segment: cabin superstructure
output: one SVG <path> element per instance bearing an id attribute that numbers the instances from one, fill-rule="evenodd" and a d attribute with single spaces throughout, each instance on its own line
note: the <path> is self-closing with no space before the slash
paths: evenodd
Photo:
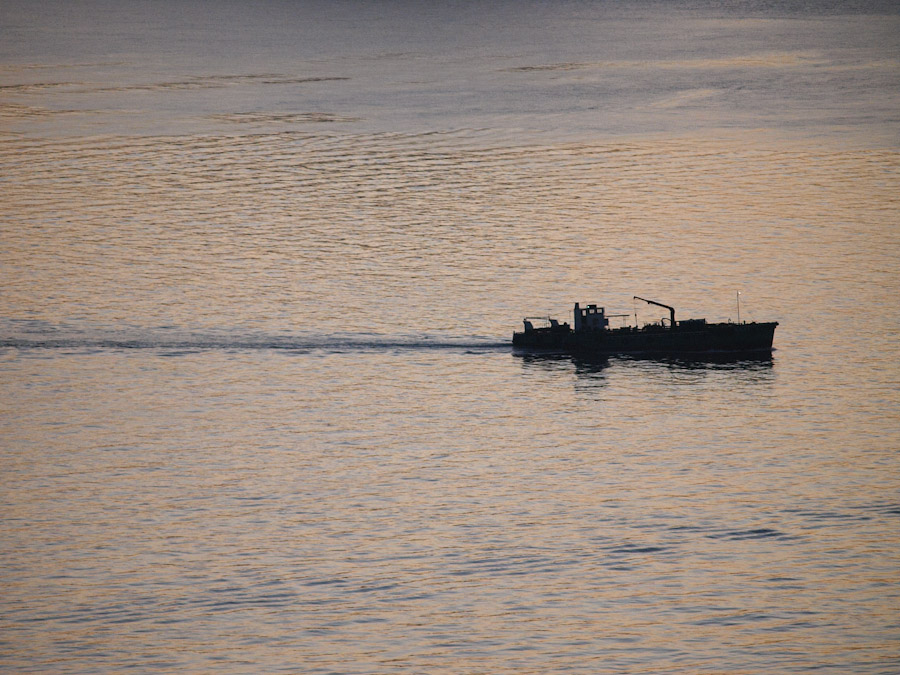
<path id="1" fill-rule="evenodd" d="M 605 309 L 594 304 L 590 304 L 583 308 L 576 302 L 574 306 L 574 329 L 576 332 L 587 331 L 599 331 L 607 329 L 609 325 L 608 320 L 605 315 Z"/>

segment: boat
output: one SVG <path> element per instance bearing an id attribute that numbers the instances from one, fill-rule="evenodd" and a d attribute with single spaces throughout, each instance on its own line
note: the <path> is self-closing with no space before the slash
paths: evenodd
<path id="1" fill-rule="evenodd" d="M 575 354 L 680 356 L 726 354 L 750 354 L 771 353 L 776 322 L 737 322 L 711 323 L 703 319 L 688 319 L 676 321 L 674 307 L 634 295 L 635 299 L 670 310 L 670 316 L 657 322 L 638 326 L 609 327 L 609 319 L 625 317 L 630 315 L 607 315 L 604 308 L 593 304 L 574 304 L 574 327 L 549 317 L 524 317 L 524 331 L 513 333 L 513 346 L 524 350 Z"/>

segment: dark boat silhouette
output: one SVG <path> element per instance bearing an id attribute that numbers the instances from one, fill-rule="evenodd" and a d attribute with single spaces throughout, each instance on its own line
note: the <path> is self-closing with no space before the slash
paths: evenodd
<path id="1" fill-rule="evenodd" d="M 524 330 L 513 334 L 513 347 L 529 350 L 584 354 L 688 355 L 709 354 L 754 354 L 771 352 L 776 322 L 708 323 L 705 318 L 676 321 L 674 308 L 659 302 L 634 296 L 637 299 L 670 310 L 670 319 L 637 327 L 609 328 L 609 316 L 621 317 L 626 315 L 606 315 L 604 308 L 592 303 L 583 308 L 576 302 L 574 308 L 574 328 L 549 317 L 525 317 Z M 536 320 L 544 321 L 547 325 L 535 327 Z"/>

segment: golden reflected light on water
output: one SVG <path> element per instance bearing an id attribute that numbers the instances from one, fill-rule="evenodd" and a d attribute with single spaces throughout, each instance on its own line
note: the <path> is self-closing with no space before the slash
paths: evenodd
<path id="1" fill-rule="evenodd" d="M 201 5 L 55 5 L 52 13 L 10 0 L 0 10 L 0 238 L 0 669 L 65 673 L 133 670 L 171 672 L 685 673 L 897 673 L 900 357 L 897 110 L 896 11 L 873 0 L 863 7 L 657 3 L 435 5 L 420 9 L 388 3 Z M 508 341 L 524 315 L 570 316 L 572 302 L 595 302 L 640 323 L 657 320 L 665 310 L 633 302 L 635 294 L 676 306 L 679 316 L 737 321 L 736 291 L 742 320 L 778 320 L 773 356 L 752 361 L 599 359 L 513 353 Z"/>

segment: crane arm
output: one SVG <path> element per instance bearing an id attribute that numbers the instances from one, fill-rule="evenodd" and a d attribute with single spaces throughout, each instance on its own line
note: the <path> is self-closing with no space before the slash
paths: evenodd
<path id="1" fill-rule="evenodd" d="M 641 300 L 649 304 L 659 306 L 669 310 L 670 314 L 671 327 L 674 328 L 676 324 L 675 321 L 675 311 L 673 307 L 664 304 L 656 301 L 643 298 L 639 296 L 634 296 L 633 295 L 634 299 Z"/>

